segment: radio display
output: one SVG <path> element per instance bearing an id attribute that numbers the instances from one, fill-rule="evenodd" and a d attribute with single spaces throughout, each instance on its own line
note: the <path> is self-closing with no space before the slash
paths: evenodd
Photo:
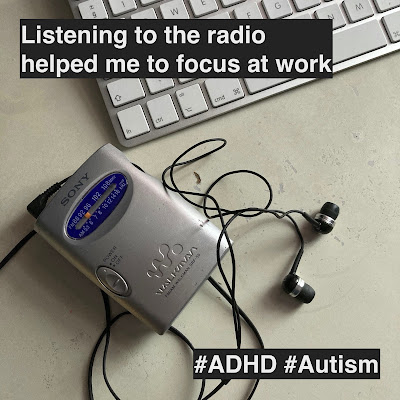
<path id="1" fill-rule="evenodd" d="M 69 219 L 66 228 L 68 236 L 74 239 L 82 239 L 96 230 L 111 214 L 123 197 L 127 189 L 128 183 L 124 175 L 120 173 L 114 173 L 107 176 L 100 181 L 93 187 L 86 194 L 75 209 Z"/>

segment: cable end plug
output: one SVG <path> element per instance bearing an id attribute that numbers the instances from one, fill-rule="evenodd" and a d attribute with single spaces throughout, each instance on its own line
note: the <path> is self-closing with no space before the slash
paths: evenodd
<path id="1" fill-rule="evenodd" d="M 57 182 L 49 188 L 44 192 L 36 197 L 27 207 L 28 212 L 36 219 L 37 219 L 42 211 L 43 211 L 47 204 L 48 199 L 54 194 L 62 187 L 62 183 L 61 182 Z"/>

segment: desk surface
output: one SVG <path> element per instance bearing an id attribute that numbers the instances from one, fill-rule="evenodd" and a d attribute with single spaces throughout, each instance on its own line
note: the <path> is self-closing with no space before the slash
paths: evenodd
<path id="1" fill-rule="evenodd" d="M 325 201 L 333 201 L 341 205 L 341 215 L 333 233 L 317 239 L 301 220 L 308 244 L 300 268 L 301 276 L 317 290 L 313 304 L 300 307 L 278 287 L 290 267 L 297 247 L 295 234 L 287 224 L 268 218 L 255 221 L 242 221 L 232 228 L 238 260 L 238 303 L 254 319 L 268 348 L 381 348 L 382 380 L 263 381 L 254 399 L 397 399 L 400 386 L 398 368 L 400 319 L 398 310 L 400 281 L 398 212 L 400 205 L 400 54 L 394 54 L 336 75 L 333 79 L 313 83 L 208 122 L 124 152 L 132 160 L 156 177 L 183 150 L 202 139 L 220 136 L 228 138 L 228 146 L 221 152 L 183 171 L 178 177 L 181 184 L 191 189 L 196 185 L 194 171 L 200 174 L 202 191 L 218 175 L 231 169 L 249 168 L 266 175 L 275 189 L 274 208 L 300 208 L 315 213 Z M 51 184 L 71 173 L 96 149 L 108 141 L 118 146 L 95 82 L 90 80 L 19 80 L 19 18 L 64 18 L 70 11 L 65 3 L 50 1 L 3 0 L 0 9 L 1 21 L 0 174 L 0 256 L 4 256 L 18 240 L 32 228 L 33 220 L 26 212 L 27 203 Z M 39 237 L 35 237 L 0 273 L 0 391 L 2 399 L 87 399 L 86 378 L 89 355 L 104 323 L 103 307 L 99 290 Z M 113 333 L 108 363 L 109 379 L 121 399 L 154 399 L 165 393 L 177 400 L 196 399 L 200 384 L 191 380 L 191 354 L 183 344 L 170 334 L 160 337 L 130 316 L 119 322 Z M 175 322 L 175 326 L 184 332 L 197 347 L 235 347 L 230 310 L 209 285 L 205 284 Z M 262 205 L 266 194 L 258 181 L 239 179 L 222 185 L 217 194 L 231 206 Z M 251 386 L 250 381 L 236 381 L 229 384 L 215 399 L 243 399 Z M 102 379 L 100 365 L 97 361 L 94 376 L 95 398 L 99 400 L 111 399 Z M 245 331 L 244 347 L 256 346 L 251 334 Z M 113 302 L 114 313 L 122 309 Z"/>

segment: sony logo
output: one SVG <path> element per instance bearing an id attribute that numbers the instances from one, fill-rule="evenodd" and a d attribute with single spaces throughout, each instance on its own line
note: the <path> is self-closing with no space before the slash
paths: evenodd
<path id="1" fill-rule="evenodd" d="M 88 173 L 85 174 L 85 175 L 81 177 L 77 184 L 76 184 L 68 191 L 67 196 L 66 196 L 61 200 L 61 204 L 64 206 L 66 206 L 69 202 L 84 185 L 83 181 L 88 181 Z"/>

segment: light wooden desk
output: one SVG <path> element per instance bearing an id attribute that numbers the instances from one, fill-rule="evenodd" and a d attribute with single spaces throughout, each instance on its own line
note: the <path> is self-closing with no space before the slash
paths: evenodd
<path id="1" fill-rule="evenodd" d="M 397 400 L 400 389 L 399 366 L 400 237 L 398 212 L 400 203 L 400 54 L 394 54 L 337 75 L 332 79 L 313 83 L 208 122 L 124 152 L 133 161 L 156 177 L 180 152 L 201 139 L 222 136 L 229 140 L 226 149 L 178 174 L 181 183 L 191 189 L 195 184 L 194 170 L 202 176 L 201 190 L 218 175 L 231 169 L 246 168 L 256 170 L 267 176 L 275 189 L 274 208 L 300 208 L 315 213 L 325 201 L 333 201 L 341 206 L 341 214 L 333 234 L 316 239 L 302 221 L 308 243 L 299 271 L 318 293 L 312 304 L 300 307 L 279 289 L 280 281 L 290 268 L 297 246 L 295 235 L 288 225 L 270 218 L 238 223 L 232 229 L 238 260 L 238 303 L 252 316 L 269 348 L 381 348 L 381 380 L 262 381 L 254 399 Z M 108 142 L 117 144 L 95 82 L 88 80 L 19 80 L 19 18 L 64 18 L 70 16 L 68 6 L 61 1 L 2 0 L 0 5 L 1 69 L 0 118 L 0 257 L 4 256 L 18 240 L 32 228 L 33 220 L 26 212 L 26 206 L 39 192 L 71 173 L 99 147 Z M 76 400 L 87 399 L 86 378 L 89 355 L 104 324 L 103 308 L 99 290 L 41 239 L 36 236 L 0 273 L 0 398 L 4 400 L 40 399 Z M 199 383 L 191 379 L 191 352 L 170 333 L 160 337 L 131 317 L 120 321 L 114 329 L 108 362 L 109 379 L 121 399 L 159 399 L 189 400 L 197 398 Z M 230 309 L 206 283 L 174 324 L 198 347 L 235 347 Z M 265 193 L 257 180 L 239 179 L 222 185 L 217 193 L 231 206 L 264 204 Z M 251 385 L 249 381 L 230 382 L 214 399 L 243 400 Z M 112 399 L 103 382 L 98 361 L 94 375 L 95 399 Z M 246 329 L 244 347 L 256 345 Z M 114 303 L 114 313 L 121 309 Z"/>

